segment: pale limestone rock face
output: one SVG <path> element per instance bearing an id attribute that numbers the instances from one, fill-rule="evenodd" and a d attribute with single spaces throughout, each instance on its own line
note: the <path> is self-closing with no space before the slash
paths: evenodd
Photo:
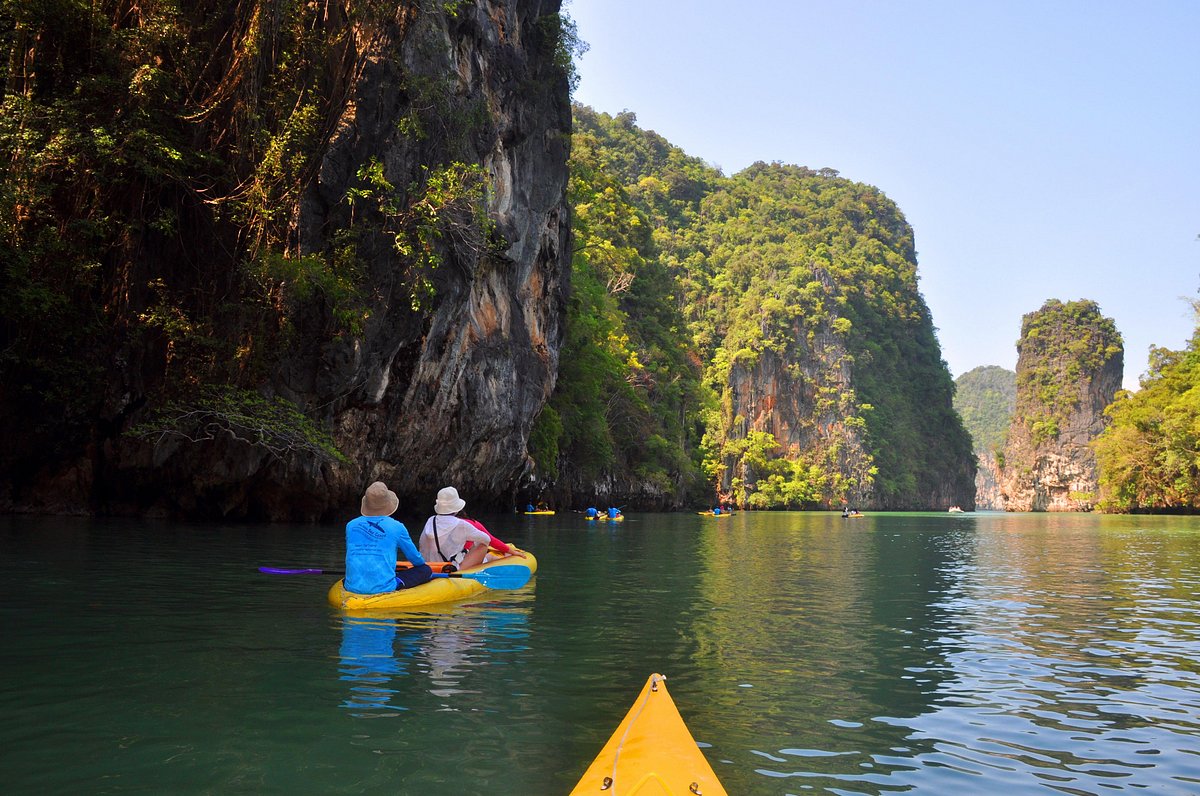
<path id="1" fill-rule="evenodd" d="M 1004 503 L 1000 487 L 1000 473 L 996 457 L 991 453 L 975 451 L 978 459 L 978 467 L 976 475 L 976 510 L 1004 510 Z"/>
<path id="2" fill-rule="evenodd" d="M 320 385 L 307 396 L 308 403 L 330 402 L 339 446 L 354 462 L 332 472 L 333 491 L 345 503 L 372 479 L 383 479 L 405 499 L 423 506 L 442 485 L 453 484 L 476 505 L 507 501 L 513 485 L 528 468 L 526 444 L 532 423 L 553 389 L 561 340 L 569 257 L 566 188 L 571 117 L 565 77 L 551 63 L 552 44 L 539 35 L 542 16 L 557 11 L 558 3 L 481 1 L 462 3 L 454 17 L 420 11 L 404 30 L 381 41 L 376 32 L 362 31 L 362 49 L 373 52 L 360 78 L 339 135 L 331 144 L 301 223 L 320 242 L 323 231 L 347 222 L 339 199 L 353 182 L 357 168 L 374 156 L 383 161 L 388 182 L 399 187 L 417 183 L 425 167 L 451 161 L 482 165 L 488 176 L 487 213 L 495 227 L 491 240 L 447 238 L 433 280 L 434 298 L 415 311 L 410 296 L 412 281 L 384 233 L 367 242 L 369 270 L 379 292 L 362 338 L 352 342 L 353 355 L 328 350 L 308 366 L 318 369 Z M 425 129 L 425 137 L 396 135 L 398 121 L 441 99 L 474 115 L 465 129 Z M 424 96 L 412 87 L 432 85 L 453 97 Z"/>

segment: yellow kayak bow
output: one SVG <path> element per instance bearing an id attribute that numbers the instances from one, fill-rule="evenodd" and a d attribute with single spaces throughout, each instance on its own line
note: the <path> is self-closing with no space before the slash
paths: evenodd
<path id="1" fill-rule="evenodd" d="M 590 794 L 606 796 L 728 796 L 715 773 L 693 738 L 666 689 L 664 676 L 656 673 L 650 676 L 634 704 L 573 790 L 571 796 Z"/>

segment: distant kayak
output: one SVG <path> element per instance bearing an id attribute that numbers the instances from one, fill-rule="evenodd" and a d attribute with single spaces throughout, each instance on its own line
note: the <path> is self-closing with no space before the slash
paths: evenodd
<path id="1" fill-rule="evenodd" d="M 534 511 L 525 511 L 524 514 L 529 515 L 555 515 L 555 510 L 538 510 Z"/>
<path id="2" fill-rule="evenodd" d="M 719 518 L 732 516 L 733 512 L 726 512 L 716 513 L 712 511 L 702 511 L 697 513 L 698 515 L 703 516 L 708 516 L 715 517 Z"/>
<path id="3" fill-rule="evenodd" d="M 628 712 L 571 793 L 575 796 L 608 792 L 622 796 L 645 796 L 701 794 L 705 796 L 727 796 L 726 791 L 689 731 L 665 686 L 665 678 L 659 674 L 652 674 Z"/>

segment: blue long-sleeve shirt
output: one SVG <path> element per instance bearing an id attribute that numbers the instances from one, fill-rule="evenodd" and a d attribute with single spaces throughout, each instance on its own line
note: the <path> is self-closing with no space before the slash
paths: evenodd
<path id="1" fill-rule="evenodd" d="M 396 563 L 399 558 L 407 559 L 415 566 L 423 565 L 425 561 L 412 541 L 405 525 L 390 517 L 376 517 L 360 516 L 346 524 L 346 572 L 344 581 L 345 589 L 358 594 L 374 594 L 396 590 Z"/>

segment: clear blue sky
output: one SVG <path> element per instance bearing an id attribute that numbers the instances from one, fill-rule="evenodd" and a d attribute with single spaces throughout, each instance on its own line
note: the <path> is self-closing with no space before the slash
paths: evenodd
<path id="1" fill-rule="evenodd" d="M 758 160 L 838 169 L 842 176 L 878 187 L 897 203 L 916 232 L 921 290 L 932 312 L 945 359 L 955 377 L 980 364 L 1015 368 L 1021 317 L 1051 299 L 1094 299 L 1125 338 L 1125 386 L 1135 389 L 1151 344 L 1183 349 L 1195 326 L 1190 305 L 1200 283 L 1200 0 L 747 0 L 571 0 L 565 6 L 590 48 L 577 62 L 581 80 L 574 98 L 602 112 L 634 111 L 640 125 L 731 175 Z"/>

